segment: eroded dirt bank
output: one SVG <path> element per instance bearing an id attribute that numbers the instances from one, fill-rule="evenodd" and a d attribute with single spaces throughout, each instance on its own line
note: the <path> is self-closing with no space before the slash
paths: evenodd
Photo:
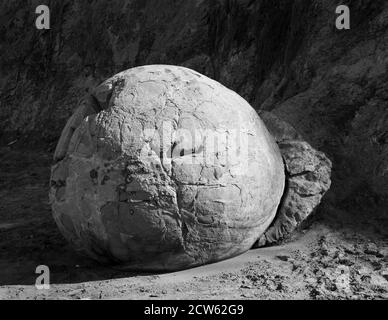
<path id="1" fill-rule="evenodd" d="M 52 219 L 47 194 L 52 150 L 33 151 L 19 148 L 15 145 L 0 148 L 0 210 L 0 299 L 282 299 L 388 299 L 388 223 L 384 216 L 364 214 L 361 209 L 355 207 L 353 212 L 339 211 L 326 203 L 320 209 L 319 214 L 311 219 L 305 229 L 296 235 L 292 241 L 282 245 L 261 249 L 252 250 L 236 258 L 218 263 L 175 273 L 146 275 L 124 272 L 114 268 L 101 266 L 74 254 L 58 231 Z M 52 289 L 39 291 L 35 289 L 35 267 L 42 264 L 49 265 L 51 272 Z"/>

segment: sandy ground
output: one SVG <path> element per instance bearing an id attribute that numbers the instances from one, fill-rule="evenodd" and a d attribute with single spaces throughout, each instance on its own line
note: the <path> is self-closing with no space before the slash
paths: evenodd
<path id="1" fill-rule="evenodd" d="M 293 237 L 292 241 L 278 246 L 252 250 L 236 258 L 205 266 L 169 274 L 137 274 L 122 271 L 118 268 L 98 265 L 87 259 L 76 255 L 59 233 L 52 219 L 48 199 L 49 169 L 52 154 L 47 151 L 20 150 L 13 147 L 0 147 L 0 299 L 388 299 L 388 224 L 386 218 L 343 212 L 333 208 L 326 208 L 325 213 L 311 220 L 306 228 Z M 35 270 L 38 265 L 48 265 L 51 272 L 51 286 L 49 290 L 37 290 L 34 285 L 36 277 Z"/>

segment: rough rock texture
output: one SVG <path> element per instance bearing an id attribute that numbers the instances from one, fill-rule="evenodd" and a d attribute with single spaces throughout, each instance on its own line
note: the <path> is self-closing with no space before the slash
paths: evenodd
<path id="1" fill-rule="evenodd" d="M 187 68 L 162 65 L 153 65 L 126 70 L 107 80 L 95 89 L 82 103 L 65 127 L 54 156 L 56 163 L 52 168 L 50 197 L 55 220 L 63 234 L 77 249 L 100 261 L 115 261 L 130 269 L 175 270 L 224 259 L 247 251 L 272 222 L 284 190 L 285 179 L 282 159 L 276 143 L 255 111 L 242 97 L 215 81 Z"/>
<path id="2" fill-rule="evenodd" d="M 261 112 L 260 115 L 270 132 L 274 137 L 278 144 L 285 164 L 286 176 L 286 182 L 285 191 L 275 219 L 271 225 L 255 244 L 255 248 L 276 243 L 290 235 L 315 210 L 320 203 L 323 196 L 328 190 L 331 184 L 331 171 L 332 163 L 323 153 L 318 151 L 311 147 L 293 127 L 270 112 Z"/>

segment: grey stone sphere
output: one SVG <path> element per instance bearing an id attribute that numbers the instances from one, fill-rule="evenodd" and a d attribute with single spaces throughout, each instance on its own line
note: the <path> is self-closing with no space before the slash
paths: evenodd
<path id="1" fill-rule="evenodd" d="M 116 263 L 127 269 L 165 271 L 182 269 L 217 261 L 235 256 L 249 249 L 273 221 L 284 190 L 285 178 L 282 158 L 276 143 L 255 111 L 242 97 L 212 79 L 187 68 L 167 65 L 151 65 L 129 69 L 110 78 L 94 89 L 80 104 L 64 128 L 55 152 L 51 178 L 50 200 L 54 218 L 61 232 L 78 251 L 101 262 Z"/>

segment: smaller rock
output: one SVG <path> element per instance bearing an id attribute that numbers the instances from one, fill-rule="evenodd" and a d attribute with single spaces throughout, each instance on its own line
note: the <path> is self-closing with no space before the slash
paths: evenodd
<path id="1" fill-rule="evenodd" d="M 286 255 L 280 255 L 275 257 L 282 261 L 288 261 L 290 257 Z"/>
<path id="2" fill-rule="evenodd" d="M 344 252 L 348 254 L 355 255 L 359 254 L 358 250 L 357 249 L 354 244 L 349 244 L 345 243 L 347 244 L 342 244 L 341 247 L 343 248 Z"/>
<path id="3" fill-rule="evenodd" d="M 242 284 L 240 287 L 240 288 L 245 289 L 252 289 L 252 286 L 246 285 L 247 284 Z"/>
<path id="4" fill-rule="evenodd" d="M 365 248 L 364 253 L 377 256 L 381 255 L 377 246 L 375 243 L 374 243 L 371 242 L 367 244 Z"/>
<path id="5" fill-rule="evenodd" d="M 324 243 L 321 245 L 320 252 L 323 256 L 328 256 L 329 254 L 329 250 L 326 244 Z"/>
<path id="6" fill-rule="evenodd" d="M 344 258 L 339 258 L 338 261 L 339 264 L 346 266 L 350 266 L 354 265 L 354 262 L 349 259 L 350 258 L 342 257 Z"/>
<path id="7" fill-rule="evenodd" d="M 279 206 L 275 219 L 265 233 L 259 238 L 253 247 L 260 247 L 273 244 L 287 237 L 311 215 L 319 204 L 323 196 L 331 186 L 331 171 L 332 163 L 323 153 L 316 150 L 305 141 L 302 138 L 291 125 L 280 119 L 270 112 L 262 112 L 260 115 L 270 132 L 277 142 L 281 152 L 286 169 L 286 185 L 282 200 Z"/>
<path id="8" fill-rule="evenodd" d="M 254 295 L 243 293 L 242 295 L 241 293 L 241 297 L 248 299 L 250 299 L 254 298 Z"/>

